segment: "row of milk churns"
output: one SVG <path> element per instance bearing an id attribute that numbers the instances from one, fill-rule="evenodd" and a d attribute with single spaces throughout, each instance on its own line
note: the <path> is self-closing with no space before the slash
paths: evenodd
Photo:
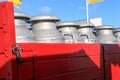
<path id="1" fill-rule="evenodd" d="M 15 12 L 14 14 L 15 18 L 15 22 L 16 36 L 16 42 L 19 43 L 24 43 L 28 42 L 33 43 L 31 42 L 46 43 L 96 43 L 111 44 L 115 44 L 120 42 L 120 30 L 115 30 L 114 29 L 114 27 L 107 25 L 109 26 L 102 26 L 94 28 L 94 24 L 83 22 L 74 22 L 70 21 L 64 22 L 60 22 L 60 18 L 56 16 L 50 15 L 46 15 L 36 16 L 29 18 L 30 17 L 26 14 L 21 12 Z M 114 33 L 113 34 L 113 29 L 114 31 Z M 94 33 L 93 30 L 93 28 L 94 29 Z M 26 23 L 27 21 L 27 25 Z"/>

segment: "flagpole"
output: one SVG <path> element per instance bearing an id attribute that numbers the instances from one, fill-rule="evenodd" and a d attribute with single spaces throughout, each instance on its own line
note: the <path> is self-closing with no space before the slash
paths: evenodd
<path id="1" fill-rule="evenodd" d="M 88 5 L 88 0 L 86 0 L 86 11 L 87 23 L 89 23 L 89 12 L 88 7 L 89 3 Z"/>

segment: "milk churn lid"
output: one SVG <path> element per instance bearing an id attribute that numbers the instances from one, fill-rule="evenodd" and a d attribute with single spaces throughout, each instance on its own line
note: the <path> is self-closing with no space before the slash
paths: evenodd
<path id="1" fill-rule="evenodd" d="M 15 12 L 14 14 L 15 18 L 23 18 L 27 20 L 29 20 L 30 19 L 28 15 L 26 13 L 20 12 Z"/>
<path id="2" fill-rule="evenodd" d="M 109 29 L 114 30 L 114 27 L 109 25 L 105 25 L 101 26 L 95 28 L 98 30 L 105 29 Z"/>
<path id="3" fill-rule="evenodd" d="M 42 15 L 40 16 L 35 16 L 30 19 L 29 22 L 38 21 L 60 21 L 60 18 L 58 16 L 48 15 Z"/>
<path id="4" fill-rule="evenodd" d="M 90 27 L 91 27 L 91 28 L 95 26 L 91 23 L 83 22 L 84 23 L 79 23 L 80 27 L 78 28 Z"/>
<path id="5" fill-rule="evenodd" d="M 80 26 L 76 23 L 71 21 L 65 21 L 63 22 L 58 22 L 57 24 L 57 28 L 64 27 L 78 27 Z"/>

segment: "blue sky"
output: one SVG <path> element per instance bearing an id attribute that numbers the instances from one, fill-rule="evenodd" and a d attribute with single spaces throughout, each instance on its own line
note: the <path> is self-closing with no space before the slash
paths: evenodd
<path id="1" fill-rule="evenodd" d="M 72 21 L 86 19 L 86 15 L 85 0 L 23 0 L 23 2 L 20 8 L 20 9 L 15 8 L 15 11 L 21 11 L 26 13 L 30 15 L 31 16 L 33 16 L 45 14 L 50 14 L 55 15 L 60 17 L 62 21 Z M 94 4 L 89 5 L 89 17 L 91 18 L 102 17 L 103 21 L 103 24 L 106 25 L 112 25 L 118 28 L 120 27 L 120 0 L 114 0 L 116 1 L 110 0 L 104 0 L 104 2 L 102 2 Z"/>

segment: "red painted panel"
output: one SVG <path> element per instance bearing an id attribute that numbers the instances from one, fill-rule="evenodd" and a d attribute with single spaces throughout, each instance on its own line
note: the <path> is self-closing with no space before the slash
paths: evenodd
<path id="1" fill-rule="evenodd" d="M 120 73 L 120 66 L 112 64 L 113 65 L 106 65 L 105 68 L 106 75 L 111 75 L 116 73 Z"/>
<path id="2" fill-rule="evenodd" d="M 31 62 L 27 62 L 29 63 L 24 63 L 21 65 L 19 65 L 19 80 L 33 80 L 34 78 L 34 72 L 33 63 Z"/>
<path id="3" fill-rule="evenodd" d="M 86 45 L 80 44 L 36 44 L 33 43 L 29 44 L 21 43 L 19 47 L 23 49 L 22 58 L 26 61 L 28 60 L 26 59 L 31 59 L 32 55 L 31 55 L 28 57 L 26 52 L 28 51 L 29 52 L 30 50 L 33 51 L 34 58 L 35 72 L 36 80 L 39 80 L 41 78 L 47 78 L 49 76 L 62 75 L 72 73 L 74 73 L 75 72 L 74 76 L 68 75 L 66 76 L 71 76 L 72 78 L 70 80 L 74 77 L 75 77 L 75 73 L 77 75 L 85 75 L 84 69 L 86 71 L 86 75 L 89 76 L 89 75 L 92 71 L 92 69 L 88 71 L 87 72 L 86 68 L 96 68 L 95 70 L 93 69 L 93 73 L 94 71 L 98 72 L 99 73 L 94 73 L 90 75 L 99 75 L 96 77 L 97 76 L 92 77 L 92 76 L 90 77 L 91 79 L 95 79 L 102 78 L 99 76 L 104 76 L 104 73 L 101 73 L 101 66 L 99 65 L 103 65 L 103 61 L 101 51 L 100 52 L 101 48 L 100 45 L 96 44 L 97 45 L 85 44 Z M 75 79 L 83 79 L 88 80 L 89 78 L 89 77 L 82 77 L 84 78 L 79 77 Z M 62 79 L 66 79 L 69 77 L 64 76 L 64 77 L 62 76 Z M 57 78 L 51 78 L 54 79 L 59 79 L 59 77 Z M 83 74 L 82 71 L 79 70 L 83 70 Z M 49 80 L 51 80 L 50 78 Z M 85 48 L 86 47 L 88 48 Z M 25 55 L 26 54 L 26 57 Z M 24 56 L 24 59 L 23 57 Z M 76 72 L 77 71 L 79 72 Z"/>
<path id="4" fill-rule="evenodd" d="M 83 44 L 83 48 L 84 50 L 86 55 L 89 56 L 89 57 L 95 64 L 99 69 L 101 64 L 102 64 L 102 60 L 104 58 L 100 55 L 103 55 L 102 51 L 102 47 L 98 44 L 85 44 L 84 46 Z M 89 55 L 99 55 L 97 61 L 96 58 L 91 58 L 93 57 Z"/>
<path id="5" fill-rule="evenodd" d="M 4 78 L 5 76 L 4 65 L 5 65 L 4 54 L 0 54 L 0 78 Z"/>
<path id="6" fill-rule="evenodd" d="M 103 78 L 94 79 L 97 80 L 105 80 L 103 76 Z"/>
<path id="7" fill-rule="evenodd" d="M 120 80 L 119 74 L 120 76 L 120 74 L 117 73 L 120 73 L 120 54 L 112 54 L 110 55 L 105 55 L 105 61 L 106 59 L 105 64 L 105 70 L 107 79 L 105 80 Z"/>
<path id="8" fill-rule="evenodd" d="M 24 52 L 26 51 L 22 52 L 21 56 L 21 60 L 22 58 L 23 62 L 25 62 L 28 61 L 26 62 L 30 61 L 34 61 L 34 56 L 33 52 Z"/>
<path id="9" fill-rule="evenodd" d="M 106 44 L 108 45 L 103 45 L 104 47 L 104 52 L 105 56 L 107 53 L 108 55 L 111 54 L 120 54 L 120 46 L 117 44 Z"/>
<path id="10" fill-rule="evenodd" d="M 114 54 L 110 55 L 105 55 L 105 60 L 106 70 L 110 68 L 111 68 L 111 72 L 113 73 L 120 72 L 120 54 Z"/>
<path id="11" fill-rule="evenodd" d="M 11 65 L 12 67 L 11 72 L 12 70 L 12 80 L 18 80 L 18 76 L 19 72 L 18 74 L 19 70 L 18 67 L 17 63 L 18 65 L 17 60 L 15 55 L 12 55 Z"/>
<path id="12" fill-rule="evenodd" d="M 0 53 L 4 54 L 2 53 L 4 53 L 4 49 L 3 40 L 3 31 L 4 30 L 0 29 Z"/>
<path id="13" fill-rule="evenodd" d="M 3 32 L 2 19 L 2 14 L 0 14 L 0 45 L 1 43 L 0 53 L 3 53 L 4 51 L 4 46 L 3 41 L 4 43 L 3 35 L 4 33 Z M 2 7 L 0 2 L 0 12 L 2 12 Z"/>
<path id="14" fill-rule="evenodd" d="M 36 80 L 94 80 L 100 78 L 102 78 L 104 74 L 103 72 L 103 68 L 101 66 L 103 61 L 101 52 L 101 48 L 99 44 L 50 44 L 28 43 L 23 43 L 18 47 L 23 49 L 23 51 L 21 54 L 21 58 L 23 59 L 24 63 L 22 64 L 17 63 L 15 56 L 13 56 L 12 52 L 12 48 L 14 44 L 15 46 L 15 36 L 14 17 L 13 4 L 8 2 L 2 2 L 4 3 L 0 3 L 0 13 L 1 11 L 0 18 L 0 29 L 2 25 L 2 29 L 3 28 L 0 32 L 0 34 L 3 34 L 2 38 L 1 36 L 0 44 L 4 44 L 3 45 L 0 50 L 0 54 L 3 50 L 4 54 L 4 58 L 3 59 L 3 55 L 0 55 L 0 57 L 2 60 L 4 59 L 3 64 L 1 61 L 0 66 L 1 68 L 0 73 L 2 71 L 2 79 L 4 75 L 3 74 L 5 74 L 5 78 L 8 80 L 34 80 L 34 77 L 36 77 Z M 48 73 L 47 71 L 45 70 L 48 70 Z M 39 72 L 41 71 L 43 71 L 43 72 Z M 88 68 L 90 69 L 85 69 Z M 3 39 L 3 43 L 2 41 Z M 34 70 L 35 68 L 35 72 Z"/>
<path id="15" fill-rule="evenodd" d="M 114 73 L 114 75 L 113 73 L 111 77 L 111 75 L 107 75 L 106 78 L 106 80 L 120 80 L 120 73 Z"/>
<path id="16" fill-rule="evenodd" d="M 120 74 L 120 49 L 119 45 L 115 44 L 113 45 L 104 45 L 104 51 L 105 59 L 104 57 L 105 61 L 105 71 L 106 75 L 105 73 L 106 79 L 107 80 L 120 80 L 119 74 L 120 76 L 119 72 Z"/>
<path id="17" fill-rule="evenodd" d="M 83 54 L 84 54 L 83 56 L 85 56 L 83 49 L 82 51 L 82 44 L 77 45 L 79 44 L 74 45 L 76 44 L 38 44 L 34 46 L 35 48 L 35 55 L 36 55 L 35 59 L 36 61 L 43 60 L 51 59 L 66 58 L 80 56 Z M 40 55 L 41 58 L 39 58 Z"/>
<path id="18" fill-rule="evenodd" d="M 20 43 L 22 44 L 17 44 L 20 46 L 18 47 L 22 49 L 21 55 L 21 59 L 25 62 L 34 61 L 34 55 L 35 57 L 34 48 L 34 44 L 24 43 Z"/>
<path id="19" fill-rule="evenodd" d="M 95 80 L 101 77 L 102 79 L 103 75 L 102 76 L 103 72 L 103 68 L 101 68 L 101 70 L 96 69 L 98 68 L 92 68 L 90 69 L 82 70 L 78 71 L 70 72 L 62 74 L 50 76 L 44 77 L 40 77 L 38 76 L 36 80 Z"/>
<path id="20" fill-rule="evenodd" d="M 120 80 L 120 73 L 115 73 L 117 74 L 112 74 L 112 80 Z"/>
<path id="21" fill-rule="evenodd" d="M 104 54 L 100 51 L 103 50 L 100 48 L 102 48 L 100 44 L 86 44 L 82 45 L 82 46 L 86 53 L 88 53 L 88 55 L 98 55 L 102 54 L 102 55 Z"/>
<path id="22" fill-rule="evenodd" d="M 69 57 L 81 56 L 96 55 L 100 55 L 100 51 L 99 48 L 100 50 L 100 45 L 96 44 L 97 45 L 83 44 L 85 45 L 81 44 L 36 44 L 38 45 L 34 45 L 34 48 L 36 55 L 37 56 L 36 59 L 39 60 L 49 59 L 53 58 L 51 59 L 56 58 L 57 58 L 61 57 L 59 58 L 64 57 L 62 58 Z M 38 57 L 40 57 L 38 56 L 43 56 L 43 58 L 39 58 L 41 59 L 37 58 Z M 87 47 L 87 49 L 85 48 L 83 47 Z M 87 53 L 89 54 L 84 54 Z M 53 57 L 50 57 L 51 56 Z"/>
<path id="23" fill-rule="evenodd" d="M 49 60 L 41 61 L 37 61 L 36 64 L 36 68 L 38 71 L 37 72 L 38 76 L 42 77 L 45 76 L 57 74 L 64 73 L 66 72 L 79 70 L 89 68 L 97 67 L 95 63 L 88 57 L 73 57 L 75 58 L 71 58 L 57 59 Z M 99 60 L 99 55 L 97 56 L 92 56 L 90 57 L 96 59 L 96 61 Z M 101 65 L 103 65 L 102 63 Z M 100 69 L 99 67 L 98 69 Z"/>
<path id="24" fill-rule="evenodd" d="M 11 50 L 13 45 L 15 44 L 15 31 L 14 27 L 15 29 L 14 24 L 14 13 L 13 4 L 10 2 L 0 2 L 0 39 L 3 39 L 1 40 L 0 41 L 1 46 L 0 53 L 4 54 L 4 58 L 3 62 L 4 62 L 2 66 L 4 67 L 1 67 L 2 71 L 4 70 L 5 71 L 1 74 L 4 74 L 6 80 L 12 80 L 12 68 L 11 64 L 12 50 Z"/>

